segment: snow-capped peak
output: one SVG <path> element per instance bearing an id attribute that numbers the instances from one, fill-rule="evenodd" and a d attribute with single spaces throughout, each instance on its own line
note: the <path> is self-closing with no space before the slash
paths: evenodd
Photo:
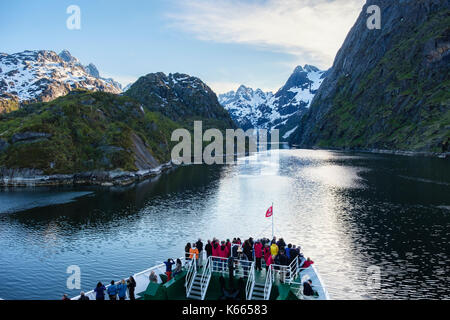
<path id="1" fill-rule="evenodd" d="M 73 89 L 82 88 L 95 91 L 103 91 L 115 93 L 121 93 L 121 85 L 111 79 L 107 79 L 101 78 L 97 68 L 92 64 L 86 67 L 83 66 L 78 59 L 72 56 L 69 51 L 65 50 L 58 55 L 53 51 L 44 50 L 36 51 L 28 51 L 11 54 L 4 53 L 0 55 L 0 91 L 17 97 L 20 102 L 49 101 L 66 94 Z"/>
<path id="2" fill-rule="evenodd" d="M 227 93 L 219 95 L 219 101 L 230 113 L 233 119 L 244 129 L 253 128 L 280 129 L 283 138 L 287 139 L 294 130 L 291 130 L 298 125 L 298 120 L 311 104 L 313 98 L 321 84 L 325 76 L 325 72 L 312 65 L 305 65 L 296 67 L 284 86 L 279 89 L 274 95 L 272 92 L 264 92 L 260 89 L 255 90 L 249 87 L 242 85 L 236 91 L 231 91 Z"/>

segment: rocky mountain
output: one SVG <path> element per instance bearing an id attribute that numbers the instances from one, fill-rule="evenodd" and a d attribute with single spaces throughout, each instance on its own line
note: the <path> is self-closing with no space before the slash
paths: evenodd
<path id="1" fill-rule="evenodd" d="M 15 177 L 32 179 L 37 176 L 52 175 L 81 174 L 84 180 L 91 182 L 105 175 L 114 175 L 119 176 L 125 172 L 137 172 L 153 169 L 170 160 L 170 152 L 172 145 L 170 138 L 171 132 L 180 126 L 158 113 L 148 111 L 139 103 L 128 97 L 103 92 L 81 91 L 77 90 L 52 101 L 24 105 L 17 111 L 0 115 L 0 185 Z"/>
<path id="2" fill-rule="evenodd" d="M 194 120 L 202 120 L 204 129 L 211 127 L 224 129 L 236 127 L 228 112 L 218 103 L 216 95 L 200 79 L 180 74 L 166 75 L 159 73 L 148 75 L 139 79 L 124 95 L 81 89 L 72 90 L 66 95 L 48 102 L 28 103 L 11 112 L 0 114 L 0 185 L 46 184 L 101 183 L 129 183 L 148 175 L 161 166 L 170 161 L 172 148 L 176 143 L 169 140 L 174 129 L 183 128 L 192 129 Z M 73 60 L 69 62 L 74 66 L 79 62 Z M 91 66 L 89 73 L 96 70 Z M 70 58 L 65 54 L 63 59 Z"/>
<path id="3" fill-rule="evenodd" d="M 382 149 L 437 152 L 441 150 L 442 143 L 450 138 L 450 4 L 448 0 L 431 0 L 427 1 L 405 0 L 401 1 L 383 0 L 368 0 L 335 59 L 332 69 L 316 95 L 309 110 L 302 119 L 297 130 L 291 137 L 291 143 L 309 147 L 313 146 L 362 149 Z M 366 23 L 368 16 L 366 12 L 369 5 L 378 5 L 381 9 L 382 24 L 379 30 L 369 30 Z"/>
<path id="4" fill-rule="evenodd" d="M 280 129 L 280 138 L 287 139 L 296 128 L 301 117 L 308 109 L 313 98 L 327 73 L 311 65 L 297 66 L 294 71 L 287 81 L 285 85 L 274 94 L 271 92 L 264 92 L 259 89 L 254 90 L 243 85 L 235 92 L 233 91 L 219 95 L 219 101 L 230 113 L 232 117 L 239 126 L 245 130 L 250 128 L 275 129 Z"/>
<path id="5" fill-rule="evenodd" d="M 192 125 L 194 120 L 203 120 L 206 127 L 216 127 L 220 129 L 233 128 L 236 126 L 227 111 L 219 103 L 216 94 L 203 82 L 198 78 L 183 74 L 178 73 L 166 75 L 162 72 L 149 74 L 138 79 L 124 94 L 143 104 L 145 108 L 151 111 L 156 111 L 171 119 L 180 123 Z"/>
<path id="6" fill-rule="evenodd" d="M 96 67 L 92 63 L 85 67 L 74 57 L 66 50 L 62 51 L 59 55 L 52 51 L 43 50 L 41 51 L 28 51 L 12 54 L 0 53 L 0 91 L 2 95 L 0 97 L 0 106 L 14 104 L 15 100 L 20 103 L 41 102 L 50 101 L 58 97 L 63 96 L 72 90 L 81 88 L 96 91 L 101 91 L 115 93 L 121 93 L 121 85 L 111 79 L 102 78 Z M 0 112 L 9 110 L 6 108 L 2 108 Z"/>

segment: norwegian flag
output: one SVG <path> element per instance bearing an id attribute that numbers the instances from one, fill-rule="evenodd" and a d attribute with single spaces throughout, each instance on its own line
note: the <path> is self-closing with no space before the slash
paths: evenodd
<path id="1" fill-rule="evenodd" d="M 273 214 L 273 206 L 271 206 L 266 212 L 266 216 L 267 218 L 272 216 Z"/>

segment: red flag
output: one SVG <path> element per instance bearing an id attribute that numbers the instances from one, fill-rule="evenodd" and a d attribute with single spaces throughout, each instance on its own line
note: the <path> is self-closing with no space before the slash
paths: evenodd
<path id="1" fill-rule="evenodd" d="M 266 217 L 271 217 L 273 214 L 273 206 L 272 206 L 267 210 L 266 215 Z"/>

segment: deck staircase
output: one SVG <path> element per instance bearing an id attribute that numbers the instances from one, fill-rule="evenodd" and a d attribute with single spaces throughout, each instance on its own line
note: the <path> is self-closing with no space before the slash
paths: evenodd
<path id="1" fill-rule="evenodd" d="M 265 300 L 264 294 L 265 288 L 265 284 L 256 283 L 255 281 L 251 297 L 251 300 Z"/>
<path id="2" fill-rule="evenodd" d="M 186 285 L 186 296 L 188 299 L 203 300 L 205 299 L 206 294 L 210 281 L 212 277 L 212 269 L 213 263 L 211 257 L 209 257 L 206 264 L 203 269 L 203 272 L 199 272 L 196 265 L 195 261 L 193 259 L 190 263 L 189 269 L 186 278 L 185 287 Z"/>
<path id="3" fill-rule="evenodd" d="M 202 291 L 201 284 L 202 274 L 196 273 L 198 274 L 195 274 L 190 292 L 188 293 L 187 298 L 192 299 L 199 300 L 203 300 L 202 297 Z"/>

